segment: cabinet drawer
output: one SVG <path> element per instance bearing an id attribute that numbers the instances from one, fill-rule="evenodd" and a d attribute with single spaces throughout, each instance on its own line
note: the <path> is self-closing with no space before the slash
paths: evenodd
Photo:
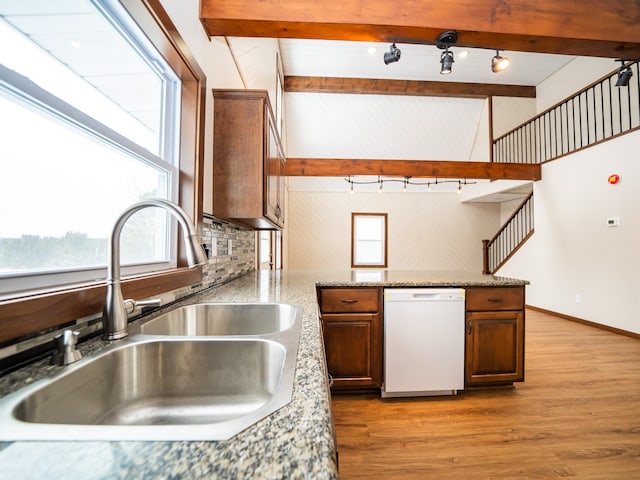
<path id="1" fill-rule="evenodd" d="M 344 313 L 357 312 L 359 313 L 370 312 L 374 313 L 379 311 L 379 289 L 375 288 L 324 288 L 320 290 L 320 308 L 322 313 Z"/>
<path id="2" fill-rule="evenodd" d="M 484 311 L 507 310 L 522 310 L 524 306 L 524 287 L 496 287 L 494 288 L 468 288 L 466 291 L 466 309 L 469 311 Z"/>

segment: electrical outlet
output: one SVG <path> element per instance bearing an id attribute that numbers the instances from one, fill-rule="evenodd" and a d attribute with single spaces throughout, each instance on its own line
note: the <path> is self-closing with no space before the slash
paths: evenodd
<path id="1" fill-rule="evenodd" d="M 228 239 L 228 250 L 227 254 L 230 255 L 232 255 L 232 240 L 230 239 Z"/>
<path id="2" fill-rule="evenodd" d="M 576 294 L 575 297 L 575 302 L 578 304 L 580 304 L 582 300 L 581 294 Z"/>
<path id="3" fill-rule="evenodd" d="M 615 227 L 620 226 L 620 218 L 618 217 L 612 217 L 607 219 L 607 226 L 610 227 Z"/>

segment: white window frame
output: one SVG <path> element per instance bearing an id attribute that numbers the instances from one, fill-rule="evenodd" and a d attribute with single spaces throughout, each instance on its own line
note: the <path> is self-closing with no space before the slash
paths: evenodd
<path id="1" fill-rule="evenodd" d="M 353 212 L 351 220 L 351 268 L 387 268 L 388 262 L 388 249 L 387 245 L 388 241 L 388 217 L 387 213 L 359 213 Z M 375 240 L 380 243 L 380 254 L 382 261 L 378 263 L 366 263 L 358 261 L 358 245 L 363 241 L 359 236 L 357 229 L 357 219 L 360 217 L 379 217 L 383 223 L 383 227 L 380 236 L 380 238 Z"/>
<path id="2" fill-rule="evenodd" d="M 20 101 L 99 140 L 139 160 L 167 171 L 169 199 L 177 203 L 179 198 L 179 167 L 180 103 L 181 95 L 179 78 L 167 65 L 153 45 L 117 0 L 91 0 L 94 4 L 129 42 L 164 80 L 163 117 L 163 128 L 160 135 L 160 156 L 156 155 L 47 91 L 19 73 L 0 64 L 0 86 Z M 14 295 L 94 282 L 106 278 L 106 265 L 98 267 L 60 269 L 53 271 L 14 273 L 0 276 L 0 295 Z M 158 272 L 177 268 L 177 222 L 171 218 L 167 231 L 168 259 L 164 261 L 123 266 L 121 270 L 124 276 Z"/>

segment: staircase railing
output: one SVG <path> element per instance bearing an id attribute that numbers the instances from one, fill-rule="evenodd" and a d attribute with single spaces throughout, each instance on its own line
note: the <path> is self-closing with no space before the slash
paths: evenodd
<path id="1" fill-rule="evenodd" d="M 533 201 L 533 192 L 531 192 L 522 202 L 491 240 L 483 240 L 483 273 L 488 274 L 493 274 L 519 249 L 534 232 Z"/>
<path id="2" fill-rule="evenodd" d="M 500 137 L 493 142 L 493 161 L 511 163 L 539 164 L 605 141 L 640 128 L 640 72 L 639 59 L 625 65 L 632 73 L 627 86 L 616 87 L 619 78 L 618 70 L 604 77 Z"/>

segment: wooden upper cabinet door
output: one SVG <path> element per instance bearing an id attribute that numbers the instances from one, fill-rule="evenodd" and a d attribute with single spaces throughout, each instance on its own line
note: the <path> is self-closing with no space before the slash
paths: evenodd
<path id="1" fill-rule="evenodd" d="M 227 97 L 221 93 L 215 98 L 214 111 L 213 205 L 213 214 L 217 217 L 223 219 L 249 218 L 262 216 L 263 188 L 263 170 L 262 161 L 264 154 L 263 132 L 265 128 L 264 121 L 264 106 L 260 98 Z"/>
<path id="2" fill-rule="evenodd" d="M 524 380 L 524 311 L 488 311 L 486 312 L 468 312 L 466 318 L 466 381 L 466 385 L 483 384 L 493 384 L 510 383 Z"/>
<path id="3" fill-rule="evenodd" d="M 322 313 L 374 313 L 380 311 L 380 289 L 376 288 L 322 288 L 320 291 L 320 306 Z"/>
<path id="4" fill-rule="evenodd" d="M 266 190 L 265 201 L 265 215 L 273 222 L 279 224 L 280 211 L 279 202 L 280 164 L 280 154 L 275 133 L 274 126 L 267 111 L 266 115 L 267 135 L 265 161 L 266 179 L 265 192 Z"/>

